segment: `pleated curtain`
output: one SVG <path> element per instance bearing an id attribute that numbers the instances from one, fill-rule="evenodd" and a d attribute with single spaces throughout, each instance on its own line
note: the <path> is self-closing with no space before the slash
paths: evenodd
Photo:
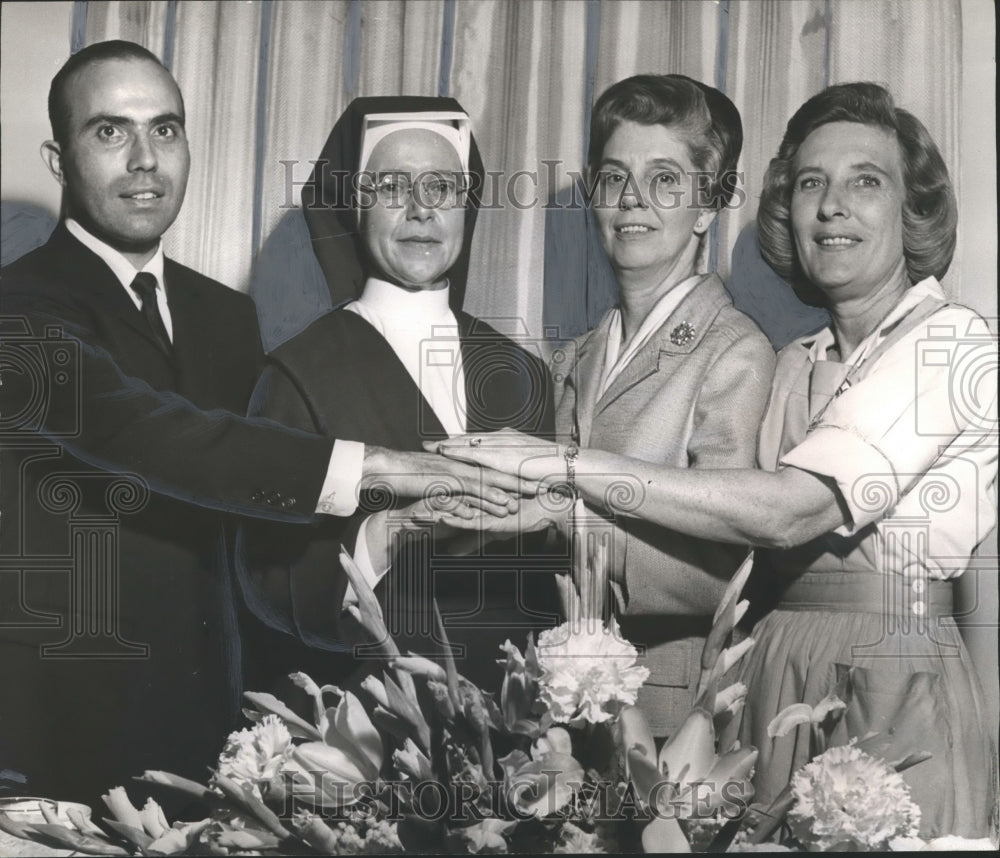
<path id="1" fill-rule="evenodd" d="M 331 305 L 297 206 L 300 189 L 336 117 L 354 96 L 402 94 L 452 95 L 469 111 L 487 170 L 502 171 L 500 204 L 484 209 L 478 223 L 466 309 L 532 336 L 543 334 L 543 325 L 571 333 L 586 329 L 615 297 L 582 212 L 566 214 L 556 238 L 544 204 L 554 191 L 564 195 L 583 166 L 591 104 L 606 86 L 634 73 L 680 72 L 717 86 L 731 97 L 743 113 L 746 141 L 741 162 L 748 202 L 721 217 L 701 266 L 727 276 L 739 235 L 753 220 L 764 172 L 790 115 L 803 101 L 829 83 L 870 79 L 881 83 L 928 125 L 958 182 L 962 28 L 960 0 L 754 0 L 617 2 L 613 0 L 319 0 L 229 2 L 93 2 L 76 4 L 84 42 L 123 37 L 146 45 L 169 64 L 185 95 L 193 168 L 184 210 L 166 240 L 170 255 L 240 290 L 252 290 L 259 304 L 269 347 L 277 344 Z M 945 286 L 957 294 L 961 246 Z"/>

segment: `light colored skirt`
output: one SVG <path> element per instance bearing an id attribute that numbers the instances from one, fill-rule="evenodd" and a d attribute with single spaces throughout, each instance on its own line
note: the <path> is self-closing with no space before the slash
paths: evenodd
<path id="1" fill-rule="evenodd" d="M 756 643 L 747 657 L 740 677 L 749 689 L 739 733 L 740 743 L 759 748 L 755 779 L 756 801 L 766 807 L 788 783 L 793 773 L 811 758 L 810 727 L 804 724 L 783 737 L 769 739 L 766 728 L 776 714 L 793 703 L 817 704 L 837 686 L 838 665 L 854 666 L 852 698 L 831 744 L 842 744 L 876 731 L 894 731 L 893 759 L 925 750 L 934 756 L 901 773 L 921 811 L 921 836 L 958 835 L 973 838 L 987 836 L 996 825 L 996 759 L 994 743 L 984 727 L 982 694 L 966 649 L 951 615 L 951 584 L 927 581 L 919 591 L 906 586 L 900 578 L 853 573 L 807 573 L 795 582 L 774 611 L 758 623 L 753 633 Z"/>

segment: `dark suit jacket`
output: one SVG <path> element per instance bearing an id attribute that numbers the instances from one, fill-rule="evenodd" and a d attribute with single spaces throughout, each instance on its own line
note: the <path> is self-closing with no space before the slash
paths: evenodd
<path id="1" fill-rule="evenodd" d="M 254 397 L 256 413 L 333 438 L 361 441 L 394 449 L 420 451 L 422 440 L 447 437 L 440 422 L 389 344 L 367 321 L 346 309 L 329 313 L 273 353 Z M 393 567 L 378 588 L 390 630 L 401 646 L 432 655 L 442 651 L 431 631 L 430 593 L 438 600 L 450 641 L 466 647 L 457 668 L 471 679 L 495 688 L 502 674 L 494 663 L 506 638 L 523 647 L 528 630 L 549 627 L 557 617 L 551 558 L 541 552 L 541 540 L 531 538 L 502 542 L 463 560 L 460 572 L 440 553 L 446 549 L 415 539 L 396 555 Z M 251 608 L 269 623 L 315 646 L 345 652 L 357 641 L 340 616 L 347 583 L 337 558 L 341 543 L 351 552 L 361 519 L 378 509 L 403 507 L 410 501 L 377 492 L 362 497 L 358 514 L 349 522 L 328 520 L 303 528 L 255 523 L 243 528 L 246 563 L 238 563 Z M 552 390 L 548 373 L 541 360 L 482 322 L 458 312 L 459 340 L 465 376 L 469 431 L 490 431 L 510 426 L 545 438 L 553 434 Z M 360 652 L 343 656 L 338 667 L 345 674 L 357 666 Z M 338 666 L 332 658 L 322 680 L 331 681 Z"/>
<path id="2" fill-rule="evenodd" d="M 3 450 L 0 454 L 0 552 L 0 761 L 27 776 L 30 793 L 93 802 L 101 792 L 148 768 L 163 768 L 201 779 L 237 720 L 240 680 L 236 606 L 226 560 L 223 511 L 302 517 L 314 510 L 331 443 L 242 419 L 263 357 L 252 300 L 168 259 L 164 271 L 175 342 L 170 357 L 156 345 L 146 322 L 107 266 L 60 225 L 46 244 L 2 270 Z"/>

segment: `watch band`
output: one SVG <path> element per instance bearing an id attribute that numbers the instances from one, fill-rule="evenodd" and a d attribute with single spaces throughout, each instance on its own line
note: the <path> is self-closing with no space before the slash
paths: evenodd
<path id="1" fill-rule="evenodd" d="M 573 498 L 577 498 L 576 481 L 576 465 L 579 454 L 579 447 L 575 442 L 571 442 L 566 448 L 564 454 L 564 458 L 566 465 L 566 474 L 568 487 Z"/>

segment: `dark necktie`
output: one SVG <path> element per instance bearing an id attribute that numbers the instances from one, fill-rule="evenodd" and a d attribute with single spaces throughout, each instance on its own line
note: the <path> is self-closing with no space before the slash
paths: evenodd
<path id="1" fill-rule="evenodd" d="M 172 354 L 172 344 L 158 307 L 156 295 L 157 282 L 155 276 L 147 272 L 141 272 L 136 275 L 130 287 L 141 298 L 141 311 L 152 331 L 154 338 L 167 355 Z"/>

